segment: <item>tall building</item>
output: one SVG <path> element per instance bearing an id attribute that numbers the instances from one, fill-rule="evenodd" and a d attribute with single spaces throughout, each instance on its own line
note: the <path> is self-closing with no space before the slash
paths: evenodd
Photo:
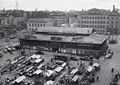
<path id="1" fill-rule="evenodd" d="M 94 30 L 96 33 L 100 33 L 103 34 L 107 32 L 110 32 L 112 34 L 118 34 L 120 31 L 119 32 L 120 26 L 120 14 L 115 8 L 115 6 L 113 6 L 113 10 L 112 11 L 108 10 L 98 9 L 94 8 L 87 11 L 82 10 L 80 14 L 79 14 L 77 18 L 78 18 L 78 27 L 85 28 L 94 28 Z"/>

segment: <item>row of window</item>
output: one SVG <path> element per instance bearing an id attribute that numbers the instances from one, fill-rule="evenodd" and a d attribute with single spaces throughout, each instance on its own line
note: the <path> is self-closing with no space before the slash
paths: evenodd
<path id="1" fill-rule="evenodd" d="M 45 27 L 45 23 L 37 24 L 29 23 L 29 27 Z"/>
<path id="2" fill-rule="evenodd" d="M 97 29 L 99 30 L 95 30 L 95 32 L 100 33 L 105 33 L 105 30 Z"/>
<path id="3" fill-rule="evenodd" d="M 106 16 L 108 17 L 102 16 L 82 16 L 81 19 L 111 19 L 109 18 L 113 19 L 117 19 L 118 20 L 120 18 L 116 17 L 110 17 Z"/>
<path id="4" fill-rule="evenodd" d="M 95 28 L 106 28 L 105 25 L 78 25 L 78 27 L 87 28 L 92 28 L 90 27 Z"/>
<path id="5" fill-rule="evenodd" d="M 92 24 L 90 23 L 95 24 L 93 23 L 98 24 L 107 24 L 105 23 L 110 24 L 110 23 L 108 20 L 107 22 L 103 21 L 80 21 L 82 22 L 78 21 L 78 23 L 82 23 L 83 25 L 83 23 Z M 118 24 L 118 21 L 114 22 L 112 20 L 111 24 Z"/>
<path id="6" fill-rule="evenodd" d="M 33 30 L 39 30 L 37 28 L 33 29 L 35 28 L 30 28 L 28 29 L 32 31 Z"/>
<path id="7" fill-rule="evenodd" d="M 87 28 L 118 28 L 118 25 L 113 25 L 109 26 L 107 25 L 108 26 L 102 25 L 78 25 L 78 27 Z"/>

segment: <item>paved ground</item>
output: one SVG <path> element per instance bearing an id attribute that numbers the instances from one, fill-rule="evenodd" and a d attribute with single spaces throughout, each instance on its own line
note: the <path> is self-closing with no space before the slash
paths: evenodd
<path id="1" fill-rule="evenodd" d="M 101 66 L 102 68 L 100 72 L 99 71 L 98 75 L 100 79 L 100 80 L 90 85 L 109 85 L 111 80 L 112 73 L 111 72 L 111 68 L 114 68 L 116 70 L 114 71 L 119 71 L 120 73 L 120 44 L 116 44 L 118 45 L 112 45 L 110 46 L 112 50 L 114 53 L 114 54 L 112 59 L 108 59 L 103 62 L 101 62 Z"/>
<path id="2" fill-rule="evenodd" d="M 111 59 L 106 59 L 104 62 L 104 59 L 101 59 L 100 61 L 101 67 L 101 71 L 98 73 L 96 74 L 99 76 L 100 80 L 95 82 L 96 83 L 90 84 L 93 85 L 109 85 L 111 79 L 112 73 L 111 72 L 111 68 L 114 68 L 116 72 L 117 71 L 119 70 L 120 73 L 120 41 L 118 44 L 112 45 L 110 46 L 112 50 L 114 53 L 113 58 Z M 10 58 L 11 59 L 12 59 L 17 56 L 18 56 L 18 52 L 14 52 L 14 55 L 10 55 L 8 52 L 8 54 L 4 54 L 6 55 L 2 58 L 0 58 L 0 66 L 4 64 L 6 61 L 6 60 Z M 7 43 L 2 42 L 5 40 L 0 40 L 0 45 L 4 46 L 5 48 L 6 45 L 10 45 L 16 42 L 18 40 L 12 40 L 11 39 L 12 43 L 6 42 Z M 49 59 L 53 56 L 48 53 L 45 58 L 47 60 L 51 60 Z M 78 65 L 74 62 L 71 62 L 71 63 L 76 65 L 76 66 Z"/>

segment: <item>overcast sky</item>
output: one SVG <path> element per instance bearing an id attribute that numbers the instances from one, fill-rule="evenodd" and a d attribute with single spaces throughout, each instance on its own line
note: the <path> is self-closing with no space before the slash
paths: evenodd
<path id="1" fill-rule="evenodd" d="M 19 4 L 18 3 L 19 9 L 30 10 L 36 10 L 34 9 L 43 10 L 81 10 L 82 8 L 87 10 L 93 8 L 108 9 L 112 10 L 112 6 L 115 5 L 117 6 L 115 7 L 120 9 L 120 0 L 18 0 Z M 4 9 L 2 8 L 9 9 L 14 9 L 15 7 L 15 1 L 17 0 L 0 0 L 0 9 Z"/>

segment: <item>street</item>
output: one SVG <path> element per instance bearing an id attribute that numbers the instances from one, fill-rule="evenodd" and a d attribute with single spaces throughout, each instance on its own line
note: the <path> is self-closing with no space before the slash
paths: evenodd
<path id="1" fill-rule="evenodd" d="M 103 62 L 99 62 L 101 63 L 101 71 L 97 74 L 99 77 L 99 81 L 96 82 L 90 85 L 110 85 L 111 77 L 112 77 L 111 68 L 114 68 L 114 71 L 119 71 L 120 73 L 120 44 L 115 44 L 117 45 L 111 45 L 110 47 L 111 49 L 114 53 L 113 57 L 111 59 L 107 59 Z"/>

